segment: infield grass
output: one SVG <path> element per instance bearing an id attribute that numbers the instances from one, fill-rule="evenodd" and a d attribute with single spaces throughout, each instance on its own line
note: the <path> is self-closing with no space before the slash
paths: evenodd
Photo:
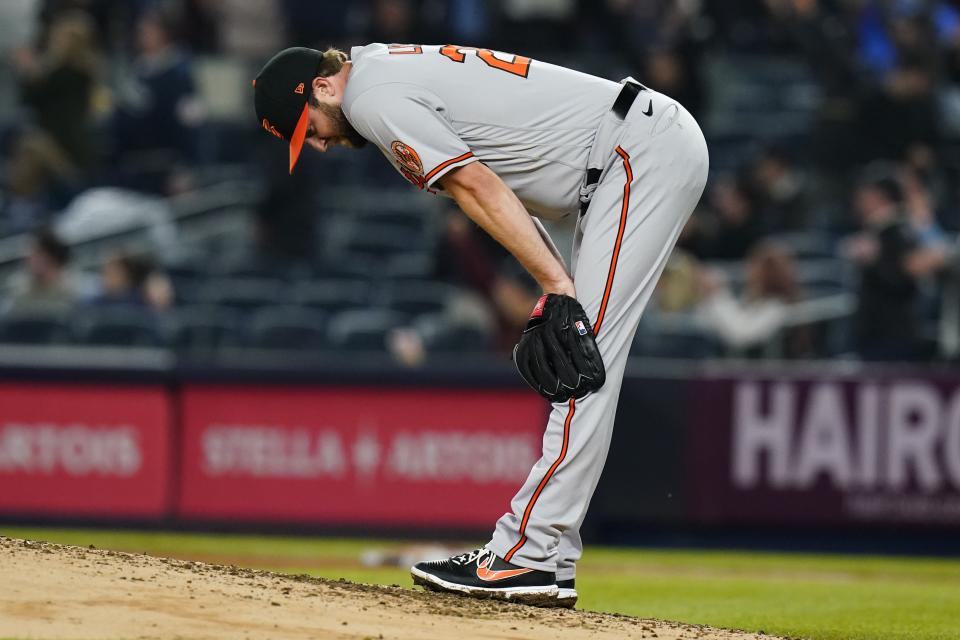
<path id="1" fill-rule="evenodd" d="M 577 586 L 581 596 L 579 608 L 818 640 L 960 640 L 960 560 L 952 559 L 713 551 L 688 551 L 589 547 L 579 567 Z M 361 555 L 372 549 L 397 552 L 414 545 L 387 541 L 154 532 L 17 528 L 0 526 L 0 533 L 6 536 L 199 560 L 373 583 L 411 585 L 406 568 L 362 566 Z"/>

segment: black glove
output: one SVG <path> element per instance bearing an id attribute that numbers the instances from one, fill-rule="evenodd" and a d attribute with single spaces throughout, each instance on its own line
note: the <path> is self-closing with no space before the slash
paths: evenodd
<path id="1" fill-rule="evenodd" d="M 572 398 L 579 399 L 601 387 L 605 381 L 605 368 L 588 318 L 579 302 L 570 296 L 557 294 L 548 294 L 541 297 L 533 311 L 527 326 L 513 352 L 513 359 L 521 376 L 533 389 L 552 402 L 565 402 Z"/>

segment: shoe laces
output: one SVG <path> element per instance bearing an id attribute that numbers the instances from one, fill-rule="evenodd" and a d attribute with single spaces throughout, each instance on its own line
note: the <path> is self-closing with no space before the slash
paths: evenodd
<path id="1" fill-rule="evenodd" d="M 482 560 L 492 552 L 486 548 L 481 548 L 453 557 L 449 561 L 459 565 L 465 565 L 474 562 L 479 566 Z"/>

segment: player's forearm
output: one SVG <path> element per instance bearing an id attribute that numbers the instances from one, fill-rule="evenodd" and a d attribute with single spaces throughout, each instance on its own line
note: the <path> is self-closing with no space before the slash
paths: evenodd
<path id="1" fill-rule="evenodd" d="M 553 256 L 563 267 L 568 276 L 571 275 L 569 271 L 562 255 L 543 225 L 537 218 L 531 216 L 531 220 L 534 224 L 541 238 Z"/>
<path id="2" fill-rule="evenodd" d="M 572 281 L 561 261 L 550 250 L 529 214 L 514 193 L 491 171 L 477 162 L 458 170 L 458 174 L 471 168 L 470 175 L 444 181 L 443 186 L 457 201 L 464 213 L 507 249 L 527 270 L 547 293 L 562 293 L 573 296 L 574 290 Z M 481 165 L 475 169 L 471 169 L 474 165 Z"/>

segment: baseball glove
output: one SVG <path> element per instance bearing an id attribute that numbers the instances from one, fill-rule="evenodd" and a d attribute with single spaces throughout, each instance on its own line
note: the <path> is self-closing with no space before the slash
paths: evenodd
<path id="1" fill-rule="evenodd" d="M 520 374 L 531 387 L 551 402 L 565 402 L 572 398 L 579 399 L 601 387 L 605 381 L 605 368 L 588 318 L 578 301 L 568 295 L 548 294 L 541 297 L 533 311 L 527 326 L 513 352 L 513 359 Z"/>

